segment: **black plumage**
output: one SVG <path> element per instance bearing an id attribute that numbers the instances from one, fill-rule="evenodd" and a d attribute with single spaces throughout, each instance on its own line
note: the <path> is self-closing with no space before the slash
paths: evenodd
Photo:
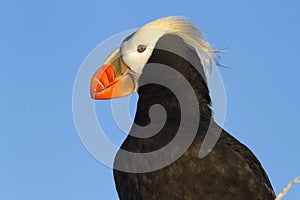
<path id="1" fill-rule="evenodd" d="M 154 74 L 146 72 L 153 67 L 160 67 L 156 64 L 163 64 L 171 67 L 179 72 L 188 80 L 196 94 L 198 101 L 201 115 L 197 134 L 191 145 L 183 155 L 177 160 L 168 166 L 155 171 L 144 173 L 131 173 L 114 170 L 114 177 L 118 194 L 121 200 L 183 199 L 228 200 L 236 199 L 263 200 L 270 200 L 276 198 L 269 180 L 259 161 L 251 151 L 224 130 L 215 146 L 207 156 L 201 159 L 199 157 L 199 151 L 212 119 L 212 112 L 210 106 L 211 102 L 202 64 L 195 50 L 184 42 L 178 35 L 168 34 L 160 38 L 139 80 L 141 82 L 145 79 L 149 80 Z M 132 136 L 139 129 L 135 127 L 131 129 L 130 133 L 120 148 L 128 151 L 141 153 L 154 151 L 168 144 L 174 137 L 177 132 L 181 116 L 179 103 L 175 95 L 167 88 L 157 84 L 149 84 L 138 88 L 139 98 L 134 122 L 141 126 L 145 126 L 150 123 L 149 113 L 148 112 L 150 107 L 155 104 L 161 104 L 165 109 L 167 113 L 167 119 L 165 124 L 161 131 L 155 135 L 149 138 L 139 138 Z M 123 154 L 117 153 L 115 160 L 115 165 L 126 165 L 130 166 L 131 161 L 121 157 Z M 180 81 L 172 83 L 179 89 L 183 89 Z M 191 108 L 190 113 L 198 112 Z M 218 128 L 217 124 L 212 122 L 214 127 Z M 195 68 L 200 69 L 200 74 Z M 187 130 L 185 134 L 190 134 Z M 212 135 L 215 129 L 212 129 Z"/>

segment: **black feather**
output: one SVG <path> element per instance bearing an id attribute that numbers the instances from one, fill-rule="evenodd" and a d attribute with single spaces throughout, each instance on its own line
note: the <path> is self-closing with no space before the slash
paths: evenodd
<path id="1" fill-rule="evenodd" d="M 193 48 L 189 46 L 179 37 L 171 33 L 160 38 L 140 78 L 141 83 L 145 79 L 149 80 L 154 75 L 147 72 L 153 67 L 157 67 L 157 64 L 163 64 L 171 67 L 183 75 L 189 82 L 193 88 L 197 97 L 199 105 L 199 111 L 192 110 L 188 111 L 192 114 L 201 111 L 200 120 L 197 134 L 192 144 L 180 158 L 168 166 L 152 172 L 144 173 L 130 173 L 114 170 L 114 176 L 119 197 L 122 200 L 137 200 L 170 199 L 191 200 L 195 199 L 216 200 L 248 199 L 251 200 L 273 200 L 275 196 L 269 180 L 259 161 L 249 149 L 223 130 L 217 143 L 208 155 L 200 160 L 199 155 L 199 151 L 212 119 L 212 112 L 210 107 L 211 101 L 201 62 L 197 54 Z M 181 117 L 179 102 L 175 95 L 167 88 L 157 84 L 150 84 L 138 88 L 139 99 L 135 119 L 135 123 L 141 126 L 145 126 L 150 123 L 149 113 L 148 112 L 150 107 L 155 104 L 161 104 L 165 109 L 167 113 L 166 123 L 160 132 L 153 136 L 148 138 L 139 138 L 129 135 L 120 147 L 126 151 L 143 153 L 157 150 L 166 145 L 173 139 L 178 129 Z M 132 161 L 122 158 L 122 154 L 118 153 L 115 159 L 115 165 L 130 165 Z M 178 89 L 184 89 L 181 82 L 173 82 Z M 214 129 L 210 130 L 214 135 L 214 131 L 219 126 L 212 121 Z M 129 133 L 132 134 L 140 129 L 133 127 Z M 200 74 L 196 69 L 200 69 Z M 190 134 L 187 130 L 185 134 Z"/>

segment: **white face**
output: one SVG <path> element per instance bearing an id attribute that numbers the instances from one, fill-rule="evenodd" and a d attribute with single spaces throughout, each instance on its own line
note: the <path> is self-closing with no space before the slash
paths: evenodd
<path id="1" fill-rule="evenodd" d="M 161 29 L 158 29 L 149 28 L 145 29 L 141 29 L 136 32 L 129 40 L 123 42 L 121 46 L 121 52 L 122 58 L 126 65 L 128 65 L 138 76 L 139 77 L 142 73 L 144 67 L 151 56 L 154 48 L 156 44 L 160 37 L 166 33 L 166 31 Z"/>

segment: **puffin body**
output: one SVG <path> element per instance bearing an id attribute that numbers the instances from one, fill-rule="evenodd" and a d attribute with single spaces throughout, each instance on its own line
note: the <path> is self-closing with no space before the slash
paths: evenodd
<path id="1" fill-rule="evenodd" d="M 259 161 L 250 150 L 217 125 L 212 119 L 211 101 L 206 78 L 208 62 L 212 56 L 210 47 L 204 40 L 197 43 L 198 47 L 193 40 L 189 41 L 183 36 L 196 31 L 195 27 L 191 25 L 183 19 L 174 17 L 161 18 L 158 24 L 163 24 L 166 31 L 156 30 L 145 36 L 145 42 L 142 36 L 148 33 L 142 29 L 125 39 L 121 47 L 117 63 L 110 58 L 100 70 L 106 74 L 106 80 L 99 72 L 95 73 L 91 83 L 91 94 L 94 99 L 106 99 L 118 97 L 137 91 L 139 95 L 138 104 L 133 126 L 121 147 L 124 151 L 140 154 L 158 151 L 170 143 L 176 137 L 182 118 L 190 119 L 190 123 L 194 123 L 193 117 L 200 112 L 199 120 L 197 124 L 197 131 L 192 142 L 175 161 L 153 171 L 142 172 L 134 171 L 140 166 L 135 166 L 133 160 L 129 159 L 120 150 L 116 155 L 114 163 L 114 177 L 118 194 L 121 200 L 184 199 L 192 200 L 197 199 L 214 200 L 219 199 L 228 200 L 237 199 L 270 200 L 275 198 L 271 184 Z M 183 116 L 178 98 L 172 89 L 155 83 L 156 77 L 163 74 L 155 73 L 160 66 L 167 66 L 179 73 L 187 80 L 195 93 L 197 106 L 191 105 Z M 155 131 L 156 126 L 147 126 L 152 123 L 156 123 L 151 117 L 149 111 L 153 105 L 160 105 L 165 109 L 166 119 L 162 128 L 155 135 L 150 134 Z M 217 142 L 205 157 L 199 159 L 199 151 L 207 134 L 218 135 L 218 130 L 221 130 L 221 134 Z M 177 91 L 185 91 L 184 80 L 178 79 L 174 80 L 172 76 L 162 75 Z M 188 124 L 183 131 L 182 144 L 192 133 L 188 128 L 196 124 Z M 180 142 L 174 149 L 167 153 L 172 157 L 180 146 Z M 158 155 L 156 162 L 165 162 L 165 157 Z M 120 170 L 118 166 L 125 166 L 126 170 Z M 145 57 L 137 57 L 146 51 Z M 150 23 L 156 28 L 158 22 Z M 132 52 L 133 46 L 136 50 L 133 54 L 127 52 Z M 118 71 L 123 71 L 123 75 L 118 75 Z M 149 127 L 143 130 L 139 127 Z M 151 161 L 146 164 L 151 166 Z M 198 48 L 203 49 L 200 53 Z M 202 35 L 197 35 L 201 39 Z M 178 34 L 176 30 L 182 33 Z"/>

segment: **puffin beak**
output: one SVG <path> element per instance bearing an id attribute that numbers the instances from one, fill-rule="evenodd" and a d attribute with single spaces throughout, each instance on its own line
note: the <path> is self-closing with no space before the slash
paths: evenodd
<path id="1" fill-rule="evenodd" d="M 120 52 L 120 48 L 117 48 L 106 60 L 101 68 L 96 71 L 92 78 L 90 85 L 90 93 L 92 98 L 96 100 L 102 100 L 116 98 L 126 96 L 131 94 L 137 90 L 137 80 L 135 79 L 135 75 L 133 71 L 126 65 L 122 59 Z"/>

